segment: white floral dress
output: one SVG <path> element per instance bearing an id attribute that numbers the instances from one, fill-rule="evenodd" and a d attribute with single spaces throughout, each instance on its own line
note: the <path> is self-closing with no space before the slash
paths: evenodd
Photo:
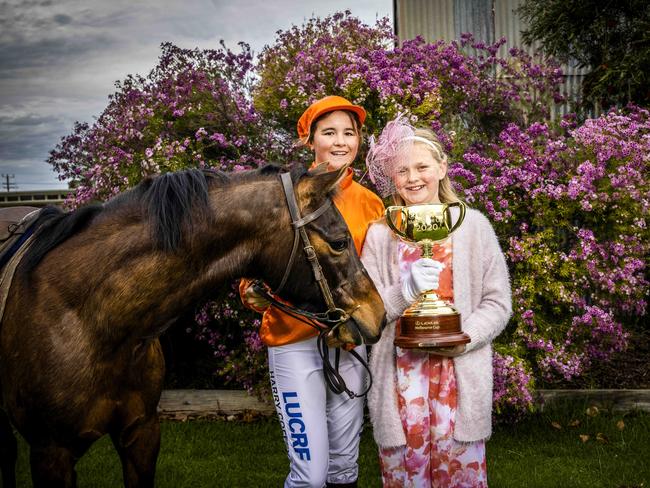
<path id="1" fill-rule="evenodd" d="M 380 462 L 384 487 L 394 487 L 487 488 L 487 475 L 485 449 L 485 442 L 462 443 L 453 439 L 453 434 L 457 404 L 457 391 L 453 359 L 444 357 L 413 349 L 402 349 L 396 346 L 396 363 L 398 396 L 400 416 L 406 434 L 407 444 L 396 448 L 380 449 Z M 434 246 L 434 259 L 446 265 L 440 276 L 439 296 L 453 302 L 451 238 L 438 245 Z M 405 278 L 408 274 L 412 263 L 421 257 L 419 248 L 399 242 L 399 257 L 400 275 Z"/>

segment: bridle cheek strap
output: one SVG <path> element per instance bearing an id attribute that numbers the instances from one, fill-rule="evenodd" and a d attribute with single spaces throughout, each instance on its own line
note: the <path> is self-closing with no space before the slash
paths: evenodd
<path id="1" fill-rule="evenodd" d="M 368 373 L 369 381 L 367 386 L 362 393 L 358 394 L 348 389 L 344 380 L 338 371 L 338 364 L 340 356 L 340 349 L 335 350 L 335 366 L 331 364 L 329 357 L 329 347 L 327 343 L 327 337 L 331 332 L 350 319 L 350 315 L 343 309 L 336 307 L 329 285 L 323 273 L 315 251 L 305 230 L 305 226 L 325 213 L 332 206 L 332 201 L 328 198 L 318 209 L 304 217 L 301 217 L 290 174 L 283 172 L 280 176 L 289 211 L 294 232 L 294 237 L 292 249 L 284 275 L 279 285 L 271 294 L 260 281 L 254 282 L 254 288 L 257 293 L 264 297 L 276 307 L 293 317 L 313 327 L 319 331 L 317 346 L 320 355 L 323 361 L 323 370 L 326 381 L 330 389 L 337 394 L 344 392 L 351 398 L 360 397 L 366 395 L 372 385 L 372 376 L 366 362 L 353 350 L 348 352 L 360 362 Z M 314 313 L 299 309 L 279 301 L 276 297 L 286 284 L 298 252 L 298 246 L 302 239 L 303 249 L 312 269 L 313 274 L 327 307 L 327 311 L 323 313 Z"/>
<path id="2" fill-rule="evenodd" d="M 311 243 L 305 229 L 306 225 L 315 220 L 325 213 L 332 206 L 332 201 L 328 198 L 318 209 L 304 217 L 301 217 L 299 207 L 296 199 L 292 181 L 289 173 L 284 173 L 280 175 L 294 231 L 294 238 L 293 245 L 289 260 L 283 277 L 278 287 L 272 293 L 277 296 L 286 284 L 295 260 L 297 253 L 299 242 L 302 239 L 303 246 L 303 250 L 312 268 L 312 272 L 321 292 L 327 308 L 327 313 L 332 316 L 339 315 L 338 321 L 343 322 L 349 320 L 349 315 L 343 310 L 336 307 L 329 285 L 323 273 L 314 248 Z"/>

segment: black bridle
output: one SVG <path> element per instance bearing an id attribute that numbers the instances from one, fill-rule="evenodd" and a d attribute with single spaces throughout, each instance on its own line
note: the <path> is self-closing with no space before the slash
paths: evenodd
<path id="1" fill-rule="evenodd" d="M 311 243 L 305 229 L 306 225 L 323 215 L 333 205 L 330 197 L 319 208 L 302 218 L 289 173 L 282 173 L 280 177 L 294 230 L 294 238 L 292 250 L 282 279 L 278 287 L 271 293 L 265 285 L 259 280 L 254 283 L 254 290 L 265 298 L 277 308 L 291 316 L 309 325 L 318 331 L 317 347 L 323 362 L 323 369 L 326 381 L 330 389 L 337 394 L 345 392 L 352 398 L 366 395 L 372 385 L 372 376 L 365 360 L 354 350 L 349 351 L 364 367 L 368 371 L 369 379 L 367 388 L 360 394 L 355 393 L 348 389 L 344 380 L 338 371 L 340 355 L 340 347 L 335 350 L 335 363 L 333 367 L 329 358 L 329 347 L 327 343 L 327 337 L 344 323 L 351 319 L 351 314 L 336 306 L 328 283 L 323 273 L 314 248 Z M 302 239 L 303 250 L 311 266 L 314 277 L 327 307 L 325 312 L 315 313 L 286 304 L 275 298 L 286 285 L 297 255 L 299 244 Z M 358 335 L 363 338 L 361 332 L 357 330 Z"/>

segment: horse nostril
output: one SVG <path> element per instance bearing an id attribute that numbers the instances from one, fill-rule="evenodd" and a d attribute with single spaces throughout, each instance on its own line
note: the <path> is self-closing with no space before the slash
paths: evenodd
<path id="1" fill-rule="evenodd" d="M 366 344 L 370 345 L 378 342 L 380 338 L 383 331 L 387 325 L 387 321 L 386 314 L 384 313 L 381 320 L 379 329 L 378 330 L 376 334 L 375 334 L 371 337 L 366 337 Z"/>

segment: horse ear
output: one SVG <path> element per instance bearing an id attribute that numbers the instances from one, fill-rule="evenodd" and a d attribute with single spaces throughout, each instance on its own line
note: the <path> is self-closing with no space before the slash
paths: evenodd
<path id="1" fill-rule="evenodd" d="M 297 186 L 297 192 L 300 200 L 307 205 L 322 201 L 331 191 L 335 190 L 342 179 L 346 176 L 349 165 L 346 165 L 336 170 L 332 171 L 327 171 L 327 163 L 322 163 L 307 172 L 306 176 L 300 179 Z"/>

